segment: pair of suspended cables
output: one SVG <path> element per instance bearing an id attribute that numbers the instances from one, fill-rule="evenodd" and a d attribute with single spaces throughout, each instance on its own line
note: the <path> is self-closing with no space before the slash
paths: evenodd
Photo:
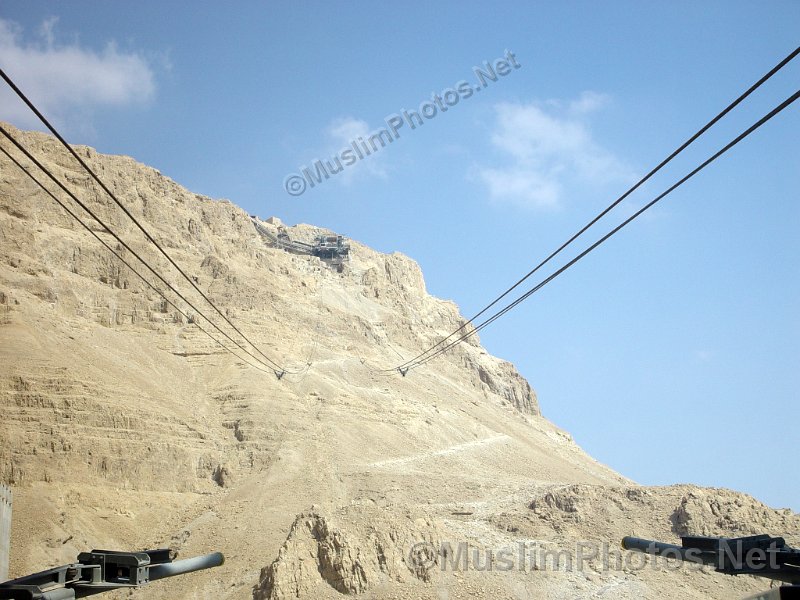
<path id="1" fill-rule="evenodd" d="M 263 366 L 258 368 L 271 370 L 279 379 L 286 373 L 292 373 L 274 361 L 256 346 L 198 286 L 173 259 L 108 187 L 66 141 L 4 71 L 0 68 L 0 75 L 5 81 L 107 194 L 114 202 L 133 222 L 145 236 L 180 274 L 201 296 L 227 324 L 259 354 L 261 358 L 255 355 L 221 328 L 190 302 L 171 284 L 146 261 L 134 251 L 96 215 L 58 180 L 49 170 L 37 160 L 4 128 L 0 128 L 1 132 L 9 141 L 77 203 L 83 210 L 93 218 L 127 250 L 137 258 L 154 275 L 188 305 L 233 344 Z M 5 154 L 49 194 L 54 197 L 38 180 L 4 150 Z M 157 290 L 172 306 L 176 306 L 161 291 Z M 76 214 L 68 210 L 70 214 L 85 226 Z M 59 204 L 67 210 L 65 205 L 56 199 Z M 148 286 L 154 287 L 149 281 Z"/>
<path id="2" fill-rule="evenodd" d="M 683 178 L 562 267 L 511 303 L 477 325 L 475 321 L 553 259 L 635 191 L 720 120 L 797 56 L 800 52 L 799 46 L 706 124 L 648 173 L 524 276 L 449 335 L 407 361 L 389 369 L 383 369 L 384 372 L 397 371 L 404 377 L 410 369 L 416 368 L 439 356 L 461 342 L 467 339 L 502 316 L 532 295 L 608 239 L 660 200 L 733 147 L 796 100 L 798 93 L 796 93 L 774 109 L 719 151 Z M 456 339 L 448 343 L 454 336 Z"/>
<path id="3" fill-rule="evenodd" d="M 189 315 L 179 307 L 163 293 L 126 260 L 118 251 L 113 248 L 104 240 L 82 219 L 54 194 L 38 179 L 4 148 L 0 145 L 0 151 L 14 164 L 21 170 L 66 212 L 108 250 L 118 258 L 122 264 L 138 277 L 150 288 L 156 292 L 174 309 L 208 336 L 217 344 L 240 360 L 257 369 L 266 372 L 275 372 L 265 369 L 258 364 L 251 362 L 246 358 L 242 358 L 197 322 L 196 318 Z"/>

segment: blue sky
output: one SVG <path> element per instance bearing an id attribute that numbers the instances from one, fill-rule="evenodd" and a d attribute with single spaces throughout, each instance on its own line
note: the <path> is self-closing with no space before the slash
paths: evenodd
<path id="1" fill-rule="evenodd" d="M 386 252 L 401 251 L 421 263 L 430 292 L 457 302 L 465 315 L 473 314 L 527 271 L 798 45 L 798 2 L 473 3 L 239 3 L 235 4 L 142 2 L 130 3 L 0 1 L 0 62 L 73 142 L 137 158 L 196 192 L 229 199 L 255 214 L 325 226 Z M 800 509 L 800 486 L 786 454 L 796 441 L 800 379 L 799 258 L 800 107 L 793 106 L 590 256 L 481 334 L 484 345 L 493 353 L 514 362 L 536 388 L 544 415 L 570 432 L 595 457 L 644 485 L 688 482 L 743 490 L 774 506 Z M 411 109 L 464 80 L 475 84 L 474 68 L 511 52 L 520 66 L 416 128 L 399 128 L 399 139 L 296 197 L 283 190 L 284 178 L 319 159 L 329 159 L 355 138 L 385 126 L 386 117 Z M 578 250 L 653 197 L 796 90 L 800 75 L 798 58 L 591 232 Z M 0 117 L 26 129 L 37 125 L 4 89 L 0 94 Z"/>

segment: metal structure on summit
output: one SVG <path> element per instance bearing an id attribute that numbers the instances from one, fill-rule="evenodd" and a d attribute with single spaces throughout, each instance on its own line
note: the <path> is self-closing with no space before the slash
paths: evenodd
<path id="1" fill-rule="evenodd" d="M 284 225 L 277 225 L 277 235 L 264 226 L 255 215 L 250 216 L 256 230 L 269 245 L 294 254 L 315 256 L 339 273 L 343 271 L 345 263 L 349 261 L 350 245 L 342 235 L 320 235 L 316 237 L 313 244 L 291 239 Z"/>

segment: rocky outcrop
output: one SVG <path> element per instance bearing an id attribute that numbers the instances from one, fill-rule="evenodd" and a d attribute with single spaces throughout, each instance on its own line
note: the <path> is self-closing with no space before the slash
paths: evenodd
<path id="1" fill-rule="evenodd" d="M 605 539 L 616 543 L 626 535 L 675 542 L 678 537 L 688 535 L 733 537 L 765 533 L 775 535 L 800 536 L 800 516 L 787 509 L 772 509 L 746 494 L 725 489 L 680 485 L 660 487 L 628 486 L 602 486 L 576 484 L 543 490 L 530 501 L 527 512 L 497 515 L 491 520 L 498 527 L 536 537 L 548 532 L 585 539 Z"/>
<path id="2" fill-rule="evenodd" d="M 671 517 L 675 534 L 680 535 L 719 536 L 723 535 L 735 537 L 767 533 L 788 535 L 800 533 L 800 518 L 790 510 L 778 510 L 772 509 L 744 494 L 724 489 L 713 489 L 697 488 L 688 491 L 682 496 Z"/>
<path id="3" fill-rule="evenodd" d="M 440 534 L 429 516 L 414 516 L 409 511 L 367 510 L 362 508 L 349 510 L 329 518 L 315 509 L 298 515 L 291 528 L 287 539 L 274 562 L 262 570 L 259 583 L 254 589 L 253 600 L 280 600 L 321 597 L 329 587 L 344 595 L 357 595 L 390 581 L 401 583 L 413 578 L 427 583 L 435 573 L 438 557 L 432 550 L 440 546 Z"/>

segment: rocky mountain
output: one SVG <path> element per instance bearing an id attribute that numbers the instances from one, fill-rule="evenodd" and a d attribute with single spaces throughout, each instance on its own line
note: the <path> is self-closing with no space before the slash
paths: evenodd
<path id="1" fill-rule="evenodd" d="M 197 328 L 208 323 L 191 308 L 186 319 L 123 265 L 3 155 L 0 164 L 0 477 L 14 492 L 11 577 L 69 562 L 89 548 L 139 549 L 170 546 L 181 557 L 222 550 L 227 560 L 220 568 L 152 584 L 131 594 L 141 598 L 589 598 L 734 598 L 768 587 L 766 580 L 639 562 L 618 547 L 623 534 L 675 541 L 680 534 L 730 535 L 764 531 L 798 540 L 800 516 L 769 508 L 745 494 L 683 485 L 664 488 L 642 488 L 592 459 L 564 432 L 541 416 L 535 393 L 512 365 L 489 355 L 475 338 L 405 377 L 385 370 L 416 354 L 464 322 L 455 304 L 428 295 L 419 266 L 403 254 L 384 255 L 353 241 L 350 261 L 340 274 L 317 259 L 268 247 L 248 214 L 231 203 L 193 194 L 153 169 L 126 157 L 102 155 L 87 147 L 77 147 L 82 156 L 185 271 L 239 329 L 287 372 L 280 378 L 231 355 Z M 251 349 L 189 286 L 53 138 L 4 126 L 206 315 Z M 88 225 L 138 269 L 137 261 L 91 218 Z M 300 224 L 287 230 L 294 239 L 307 240 L 326 230 Z M 510 568 L 499 568 L 502 553 L 514 552 Z M 71 201 L 48 182 L 47 187 L 71 205 Z M 562 551 L 562 562 L 547 560 Z"/>

